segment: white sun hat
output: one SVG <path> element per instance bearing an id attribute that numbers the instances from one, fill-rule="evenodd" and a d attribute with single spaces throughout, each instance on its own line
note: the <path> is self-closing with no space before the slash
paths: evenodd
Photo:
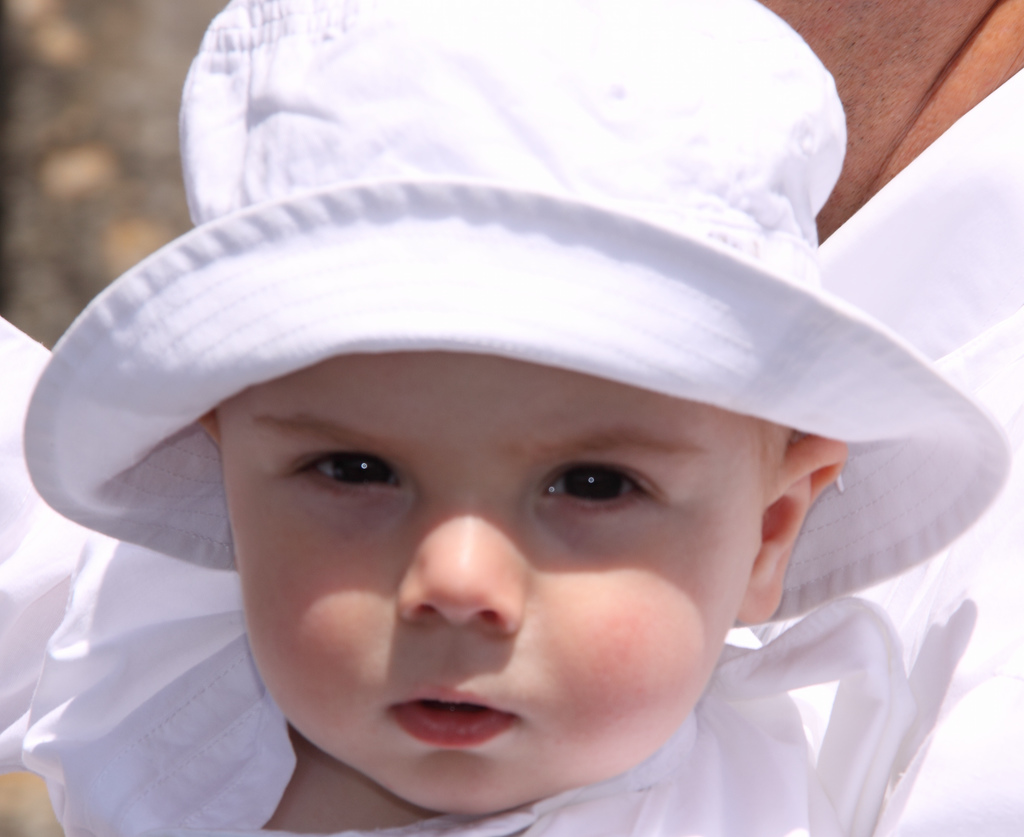
<path id="1" fill-rule="evenodd" d="M 341 353 L 428 350 L 482 352 L 569 369 L 721 407 L 852 443 L 842 491 L 829 489 L 811 511 L 788 569 L 780 619 L 893 575 L 939 550 L 968 527 L 996 495 L 1008 471 L 1008 451 L 998 426 L 896 335 L 818 287 L 815 217 L 841 170 L 845 124 L 832 79 L 795 32 L 753 0 L 377 0 L 234 0 L 211 26 L 186 84 L 181 127 L 186 184 L 196 228 L 126 273 L 93 302 L 59 343 L 32 399 L 25 436 L 29 467 L 39 492 L 56 510 L 86 526 L 202 565 L 231 568 L 232 544 L 217 449 L 195 422 L 224 398 Z"/>

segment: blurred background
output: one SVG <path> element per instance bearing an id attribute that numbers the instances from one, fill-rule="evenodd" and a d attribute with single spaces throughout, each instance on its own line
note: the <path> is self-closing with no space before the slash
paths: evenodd
<path id="1" fill-rule="evenodd" d="M 227 0 L 0 0 L 3 4 L 2 211 L 0 249 L 0 314 L 50 347 L 85 304 L 112 279 L 153 250 L 190 228 L 178 162 L 177 115 L 183 81 L 205 27 Z"/>
<path id="2" fill-rule="evenodd" d="M 177 115 L 182 84 L 205 27 L 227 0 L 0 0 L 0 314 L 33 337 L 51 347 L 84 305 L 111 280 L 153 250 L 190 228 L 181 182 L 177 146 Z M 53 817 L 42 782 L 25 774 L 0 775 L 0 837 L 60 837 L 61 832 Z"/>

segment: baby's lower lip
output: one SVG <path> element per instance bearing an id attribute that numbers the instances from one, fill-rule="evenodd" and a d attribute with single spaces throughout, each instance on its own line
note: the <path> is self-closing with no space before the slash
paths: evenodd
<path id="1" fill-rule="evenodd" d="M 399 725 L 411 736 L 430 745 L 447 748 L 466 748 L 479 745 L 494 738 L 507 730 L 514 722 L 517 716 L 481 705 L 468 703 L 453 703 L 431 700 L 416 700 L 395 705 L 391 710 Z"/>

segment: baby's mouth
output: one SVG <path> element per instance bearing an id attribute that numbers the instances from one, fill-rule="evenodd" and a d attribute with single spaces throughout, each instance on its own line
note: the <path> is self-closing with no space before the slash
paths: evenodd
<path id="1" fill-rule="evenodd" d="M 419 699 L 392 706 L 392 712 L 399 725 L 411 736 L 423 742 L 434 746 L 453 749 L 474 747 L 492 739 L 509 729 L 517 716 L 481 704 L 469 702 L 453 702 L 430 699 Z"/>
<path id="2" fill-rule="evenodd" d="M 463 712 L 474 713 L 478 712 L 489 711 L 489 707 L 479 704 L 464 702 L 449 702 L 437 700 L 429 700 L 425 699 L 418 702 L 425 708 L 429 710 L 455 712 Z"/>

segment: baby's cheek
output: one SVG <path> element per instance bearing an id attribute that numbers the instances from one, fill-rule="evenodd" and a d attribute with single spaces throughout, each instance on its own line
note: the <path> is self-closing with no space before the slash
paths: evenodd
<path id="1" fill-rule="evenodd" d="M 620 728 L 642 736 L 647 729 L 654 735 L 671 734 L 699 697 L 718 652 L 710 648 L 699 610 L 677 588 L 635 582 L 628 584 L 601 585 L 598 589 L 582 587 L 571 611 L 563 615 L 573 623 L 553 632 L 558 639 L 558 677 L 576 714 L 567 722 L 584 734 L 602 728 Z"/>
<path id="2" fill-rule="evenodd" d="M 357 685 L 379 681 L 386 664 L 386 657 L 375 639 L 384 640 L 390 633 L 390 626 L 381 622 L 379 598 L 365 591 L 315 595 L 302 595 L 309 591 L 292 589 L 278 598 L 272 614 L 263 611 L 263 620 L 255 620 L 247 613 L 251 640 L 258 667 L 272 694 L 292 721 L 301 722 L 315 717 L 327 730 L 343 722 L 345 703 L 355 699 Z"/>

